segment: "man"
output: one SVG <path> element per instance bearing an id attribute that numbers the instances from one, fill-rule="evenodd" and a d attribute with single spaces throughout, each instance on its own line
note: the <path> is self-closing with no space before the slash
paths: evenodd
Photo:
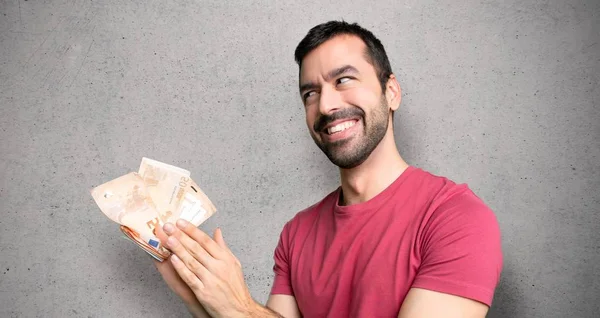
<path id="1" fill-rule="evenodd" d="M 166 224 L 158 235 L 174 254 L 169 262 L 157 263 L 157 267 L 169 285 L 184 301 L 194 316 L 248 317 L 484 317 L 488 311 L 502 268 L 500 233 L 494 213 L 465 185 L 460 185 L 407 164 L 397 150 L 393 133 L 393 114 L 401 103 L 401 90 L 382 45 L 370 32 L 355 24 L 332 21 L 314 27 L 298 45 L 295 54 L 299 67 L 299 86 L 309 131 L 316 144 L 340 170 L 341 186 L 322 200 L 298 214 L 285 225 L 273 257 L 275 277 L 270 297 L 265 308 L 252 300 L 245 283 L 239 262 L 227 247 L 219 230 L 211 237 L 188 223 Z"/>

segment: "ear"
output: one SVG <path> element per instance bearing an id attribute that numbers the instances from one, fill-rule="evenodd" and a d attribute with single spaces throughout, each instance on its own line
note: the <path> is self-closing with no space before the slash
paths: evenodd
<path id="1" fill-rule="evenodd" d="M 399 84 L 394 74 L 391 74 L 386 84 L 386 91 L 385 96 L 389 106 L 392 111 L 396 111 L 399 107 L 401 102 L 401 89 Z"/>

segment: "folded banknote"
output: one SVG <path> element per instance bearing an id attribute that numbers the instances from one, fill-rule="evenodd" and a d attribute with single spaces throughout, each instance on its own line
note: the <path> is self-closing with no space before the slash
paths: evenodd
<path id="1" fill-rule="evenodd" d="M 138 172 L 132 172 L 93 188 L 91 194 L 99 208 L 108 218 L 121 225 L 120 228 L 124 235 L 157 260 L 162 261 L 169 257 L 170 253 L 160 242 L 154 234 L 154 229 L 168 222 L 175 223 L 179 218 L 184 219 L 198 226 L 215 213 L 216 209 L 208 197 L 190 177 L 190 172 L 184 169 L 146 158 L 143 158 Z"/>

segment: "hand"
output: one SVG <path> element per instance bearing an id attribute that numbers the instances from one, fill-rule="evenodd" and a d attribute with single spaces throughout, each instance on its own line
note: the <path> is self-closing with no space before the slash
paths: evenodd
<path id="1" fill-rule="evenodd" d="M 184 220 L 179 220 L 176 227 L 168 222 L 163 228 L 165 233 L 169 235 L 166 246 L 173 252 L 170 262 L 183 281 L 187 285 L 209 314 L 214 317 L 247 317 L 258 305 L 253 300 L 245 283 L 240 262 L 226 245 L 220 229 L 215 230 L 214 240 L 208 235 L 200 230 L 192 224 Z"/>
<path id="2" fill-rule="evenodd" d="M 204 309 L 189 286 L 184 282 L 174 268 L 170 260 L 168 259 L 162 262 L 154 260 L 154 264 L 171 290 L 183 300 L 190 313 L 195 317 L 210 317 Z M 165 245 L 168 237 L 161 227 L 157 227 L 155 233 L 163 245 Z"/>

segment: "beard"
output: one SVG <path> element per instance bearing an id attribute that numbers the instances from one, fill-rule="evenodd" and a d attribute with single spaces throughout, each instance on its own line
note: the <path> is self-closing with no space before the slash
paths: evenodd
<path id="1" fill-rule="evenodd" d="M 371 112 L 367 116 L 363 110 L 357 107 L 347 108 L 330 115 L 324 115 L 315 120 L 314 131 L 318 132 L 322 131 L 324 126 L 334 121 L 341 119 L 347 119 L 359 117 L 363 124 L 362 129 L 358 134 L 346 139 L 333 142 L 325 142 L 316 137 L 315 134 L 311 134 L 314 141 L 334 165 L 344 169 L 350 169 L 358 166 L 365 161 L 379 144 L 385 135 L 389 124 L 388 117 L 389 114 L 387 100 L 382 96 L 379 105 Z M 355 125 L 360 123 L 358 121 Z"/>

